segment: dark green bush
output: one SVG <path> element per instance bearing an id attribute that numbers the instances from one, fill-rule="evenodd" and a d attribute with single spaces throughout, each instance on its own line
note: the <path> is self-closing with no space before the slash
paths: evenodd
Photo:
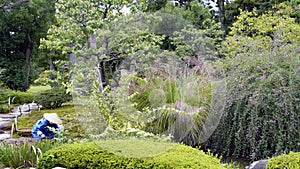
<path id="1" fill-rule="evenodd" d="M 34 101 L 35 101 L 35 99 L 36 95 L 32 93 L 27 92 L 15 91 L 9 91 L 7 96 L 7 100 L 9 96 L 10 97 L 13 98 L 14 97 L 13 103 L 15 104 L 19 104 L 30 103 Z"/>
<path id="2" fill-rule="evenodd" d="M 12 103 L 15 104 L 19 104 L 30 103 L 34 101 L 35 101 L 35 99 L 36 95 L 32 93 L 26 92 L 16 91 L 8 90 L 4 90 L 0 92 L 0 103 L 6 103 L 7 105 L 9 97 L 12 99 L 13 98 L 14 98 Z"/>
<path id="3" fill-rule="evenodd" d="M 73 98 L 68 94 L 67 94 L 65 89 L 61 88 L 52 88 L 52 89 L 44 91 L 37 95 L 36 100 L 36 102 L 46 108 L 51 109 L 58 108 L 63 104 L 61 103 L 65 103 L 71 100 Z"/>
<path id="4" fill-rule="evenodd" d="M 300 152 L 290 152 L 289 154 L 284 154 L 276 157 L 270 158 L 267 164 L 267 169 L 299 169 L 300 167 Z"/>
<path id="5" fill-rule="evenodd" d="M 227 59 L 224 63 L 227 73 L 227 102 L 225 111 L 217 129 L 207 145 L 212 151 L 226 155 L 248 158 L 252 160 L 267 158 L 286 151 L 300 151 L 299 146 L 300 106 L 299 102 L 300 96 L 300 63 L 299 46 L 295 45 L 288 45 L 282 46 L 275 44 L 271 49 L 265 50 L 262 49 L 258 50 L 253 43 L 253 48 L 232 58 Z"/>
<path id="6" fill-rule="evenodd" d="M 219 169 L 223 168 L 220 163 L 220 160 L 212 156 L 206 154 L 202 151 L 185 146 L 179 144 L 165 152 L 161 154 L 151 157 L 144 157 L 140 158 L 117 155 L 107 151 L 102 147 L 105 142 L 109 145 L 112 140 L 106 140 L 108 141 L 97 142 L 93 142 L 77 144 L 72 144 L 64 145 L 60 147 L 50 150 L 41 158 L 38 164 L 38 169 L 54 168 L 52 167 L 59 166 L 69 168 L 80 168 L 84 169 L 89 168 L 105 168 L 109 169 L 122 168 L 165 168 L 169 169 L 178 168 L 188 168 L 215 169 Z M 118 143 L 125 146 L 117 146 L 123 147 L 125 150 L 129 142 L 132 144 L 136 145 L 134 149 L 138 149 L 140 148 L 146 150 L 145 147 L 138 147 L 139 143 L 138 141 L 132 141 L 121 140 L 124 141 Z M 150 143 L 148 144 L 155 144 L 154 142 Z M 116 152 L 120 152 L 123 150 L 119 150 Z"/>

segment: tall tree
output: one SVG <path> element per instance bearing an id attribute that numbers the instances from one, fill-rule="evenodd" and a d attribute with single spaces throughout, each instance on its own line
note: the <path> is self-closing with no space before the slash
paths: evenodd
<path id="1" fill-rule="evenodd" d="M 42 40 L 42 44 L 41 48 L 47 50 L 50 54 L 50 60 L 54 60 L 61 59 L 70 60 L 73 65 L 79 65 L 78 62 L 84 62 L 93 60 L 95 67 L 93 69 L 97 75 L 99 84 L 99 89 L 102 90 L 103 86 L 102 81 L 106 81 L 104 71 L 105 69 L 102 60 L 109 57 L 110 55 L 109 51 L 104 50 L 102 54 L 97 53 L 97 38 L 94 34 L 98 31 L 106 24 L 112 21 L 117 17 L 122 14 L 122 10 L 127 6 L 128 10 L 132 1 L 124 1 L 118 0 L 114 1 L 108 0 L 101 1 L 97 0 L 86 1 L 82 0 L 72 0 L 68 1 L 58 0 L 56 6 L 57 11 L 56 13 L 57 23 L 51 27 L 46 38 Z"/>
<path id="2" fill-rule="evenodd" d="M 45 36 L 47 32 L 49 27 L 54 21 L 54 14 L 55 10 L 54 6 L 55 0 L 36 0 L 28 2 L 29 1 L 21 0 L 16 2 L 11 1 L 7 1 L 3 2 L 1 6 L 3 10 L 0 13 L 0 36 L 1 40 L 0 55 L 0 67 L 5 68 L 6 70 L 2 79 L 5 84 L 10 88 L 24 91 L 28 89 L 31 81 L 32 81 L 30 75 L 32 71 L 31 69 L 32 65 L 32 57 L 37 55 L 37 49 L 39 45 L 40 39 Z"/>

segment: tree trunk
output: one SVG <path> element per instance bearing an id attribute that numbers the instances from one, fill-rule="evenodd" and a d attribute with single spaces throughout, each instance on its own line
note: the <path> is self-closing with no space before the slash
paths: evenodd
<path id="1" fill-rule="evenodd" d="M 31 39 L 30 35 L 28 33 L 28 42 L 29 40 L 27 47 L 25 55 L 26 59 L 26 75 L 24 85 L 24 90 L 26 91 L 29 87 L 29 80 L 31 68 L 31 58 L 34 45 L 32 40 Z"/>
<path id="2" fill-rule="evenodd" d="M 69 56 L 70 64 L 74 66 L 75 65 L 77 60 L 76 55 L 76 54 L 71 52 L 70 54 L 69 52 Z M 70 45 L 71 50 L 72 48 L 74 47 Z"/>
<path id="3" fill-rule="evenodd" d="M 99 57 L 98 59 L 97 55 L 92 54 L 91 56 L 91 60 L 95 63 L 97 63 L 97 65 L 95 65 L 93 69 L 94 69 L 94 72 L 99 85 L 98 90 L 99 88 L 100 93 L 101 92 L 103 91 L 103 87 L 102 78 L 101 71 L 102 71 L 104 70 L 99 70 L 98 66 L 99 68 L 98 62 L 99 64 Z M 93 32 L 93 34 L 91 34 L 89 39 L 90 43 L 88 44 L 90 44 L 90 48 L 92 49 L 96 49 L 97 48 L 96 37 L 96 36 Z"/>
<path id="4" fill-rule="evenodd" d="M 55 67 L 54 61 L 51 57 L 50 59 L 50 70 L 53 71 L 51 70 L 56 71 L 57 70 L 56 65 Z M 53 80 L 55 79 L 55 77 L 53 73 L 50 73 L 50 79 Z"/>
<path id="5" fill-rule="evenodd" d="M 223 40 L 225 37 L 225 33 L 226 29 L 225 22 L 224 6 L 225 2 L 224 0 L 217 0 L 218 11 L 219 13 L 218 18 L 220 25 L 221 23 L 221 28 L 224 32 L 222 36 Z"/>

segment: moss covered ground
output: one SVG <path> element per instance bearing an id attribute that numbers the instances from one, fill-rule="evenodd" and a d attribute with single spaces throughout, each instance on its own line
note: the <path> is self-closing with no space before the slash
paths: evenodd
<path id="1" fill-rule="evenodd" d="M 70 104 L 66 104 L 61 107 L 56 109 L 50 109 L 52 110 L 47 109 L 38 111 L 39 110 L 32 111 L 29 115 L 21 116 L 18 120 L 18 128 L 31 128 L 38 120 L 42 118 L 44 113 L 57 113 L 60 118 L 62 119 L 65 132 L 65 136 L 69 136 L 70 138 L 74 138 L 81 137 L 85 134 L 81 131 L 83 131 L 80 125 L 79 124 L 74 106 Z"/>

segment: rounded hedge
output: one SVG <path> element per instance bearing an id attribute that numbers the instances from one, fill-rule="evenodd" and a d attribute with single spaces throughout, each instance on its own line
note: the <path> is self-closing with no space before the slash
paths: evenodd
<path id="1" fill-rule="evenodd" d="M 51 109 L 53 109 L 61 107 L 62 104 L 67 102 L 71 100 L 72 99 L 71 95 L 67 94 L 65 89 L 57 87 L 50 89 L 42 92 L 36 97 L 37 103 L 41 105 L 46 108 Z"/>
<path id="2" fill-rule="evenodd" d="M 106 140 L 106 141 L 82 143 L 76 144 L 67 144 L 48 151 L 43 156 L 40 160 L 37 167 L 40 169 L 57 167 L 58 166 L 68 168 L 108 168 L 106 169 L 114 168 L 170 168 L 183 168 L 220 169 L 225 168 L 221 166 L 220 160 L 215 157 L 206 154 L 202 151 L 180 144 L 176 144 L 167 151 L 160 154 L 148 157 L 140 157 L 142 158 L 121 155 L 117 153 L 111 153 L 114 151 L 109 151 L 103 148 L 107 144 L 124 144 L 124 152 L 128 144 L 135 145 L 136 149 L 141 148 L 141 151 L 146 151 L 145 144 L 148 144 L 150 148 L 152 144 L 157 144 L 157 142 L 148 141 L 141 147 L 139 147 L 141 140 L 125 140 L 114 142 L 114 140 Z M 115 152 L 122 152 L 121 148 Z M 166 142 L 161 144 L 167 144 Z"/>
<path id="3" fill-rule="evenodd" d="M 285 154 L 269 159 L 267 166 L 267 169 L 299 169 L 300 167 L 300 152 L 290 152 L 289 154 Z"/>

